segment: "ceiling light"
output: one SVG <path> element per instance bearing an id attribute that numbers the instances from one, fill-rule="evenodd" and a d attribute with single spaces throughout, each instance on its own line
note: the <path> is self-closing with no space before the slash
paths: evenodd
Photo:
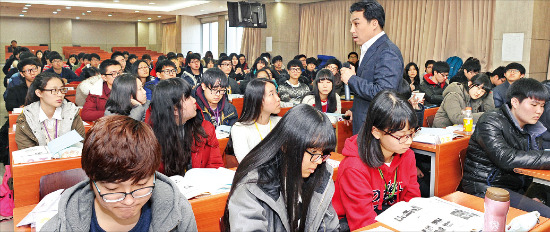
<path id="1" fill-rule="evenodd" d="M 58 11 L 58 12 L 62 10 L 60 9 L 55 10 Z"/>
<path id="2" fill-rule="evenodd" d="M 150 16 L 148 19 L 149 20 L 151 20 Z"/>
<path id="3" fill-rule="evenodd" d="M 68 6 L 64 8 L 68 9 L 72 9 L 71 8 L 70 6 Z"/>
<path id="4" fill-rule="evenodd" d="M 140 22 L 143 20 L 140 19 L 136 21 Z"/>
<path id="5" fill-rule="evenodd" d="M 76 17 L 76 19 L 80 19 L 80 17 Z"/>
<path id="6" fill-rule="evenodd" d="M 84 13 L 82 13 L 82 15 L 87 15 Z"/>
<path id="7" fill-rule="evenodd" d="M 24 14 L 21 14 L 18 16 L 23 17 L 24 17 Z"/>
<path id="8" fill-rule="evenodd" d="M 87 13 L 91 13 L 93 11 L 89 11 L 88 9 Z"/>
<path id="9" fill-rule="evenodd" d="M 54 10 L 53 14 L 57 14 L 59 12 L 55 11 Z"/>
<path id="10" fill-rule="evenodd" d="M 25 8 L 25 10 L 29 8 L 27 7 L 23 7 L 24 10 Z"/>
<path id="11" fill-rule="evenodd" d="M 158 16 L 156 17 L 161 18 L 163 16 Z"/>
<path id="12" fill-rule="evenodd" d="M 113 14 L 108 14 L 109 17 L 113 16 L 111 15 Z"/>
<path id="13" fill-rule="evenodd" d="M 137 10 L 134 12 L 137 13 L 141 11 Z"/>
<path id="14" fill-rule="evenodd" d="M 31 4 L 27 4 L 24 6 L 29 7 L 31 6 Z"/>
<path id="15" fill-rule="evenodd" d="M 204 12 L 206 10 L 201 10 L 199 11 Z"/>
<path id="16" fill-rule="evenodd" d="M 275 0 L 275 2 L 281 2 L 281 0 Z"/>
<path id="17" fill-rule="evenodd" d="M 157 3 L 151 2 L 148 4 L 153 5 Z"/>
<path id="18" fill-rule="evenodd" d="M 26 13 L 28 11 L 24 10 L 23 9 L 22 13 Z"/>
<path id="19" fill-rule="evenodd" d="M 120 1 L 118 0 L 113 0 L 113 2 L 118 3 Z"/>

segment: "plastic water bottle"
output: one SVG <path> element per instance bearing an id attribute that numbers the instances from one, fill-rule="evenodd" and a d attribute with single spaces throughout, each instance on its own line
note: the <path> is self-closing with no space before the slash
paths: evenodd
<path id="1" fill-rule="evenodd" d="M 473 128 L 473 123 L 472 108 L 470 107 L 466 107 L 463 114 L 464 114 L 463 123 L 463 131 L 467 134 L 472 134 Z"/>
<path id="2" fill-rule="evenodd" d="M 484 224 L 483 231 L 505 232 L 506 223 L 506 217 L 509 210 L 510 204 L 510 196 L 508 191 L 504 189 L 500 188 L 493 187 L 489 187 L 486 191 L 484 202 Z"/>

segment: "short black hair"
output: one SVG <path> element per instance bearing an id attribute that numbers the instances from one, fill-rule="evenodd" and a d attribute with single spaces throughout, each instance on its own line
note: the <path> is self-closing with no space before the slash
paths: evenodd
<path id="1" fill-rule="evenodd" d="M 461 68 L 462 70 L 466 70 L 468 72 L 472 71 L 474 72 L 478 72 L 481 70 L 481 66 L 480 62 L 477 58 L 469 57 L 464 63 Z"/>
<path id="2" fill-rule="evenodd" d="M 493 76 L 498 75 L 499 79 L 504 79 L 502 78 L 506 79 L 505 75 L 504 77 L 505 70 L 506 70 L 504 66 L 501 66 L 497 67 L 491 74 L 490 72 L 490 76 Z"/>
<path id="3" fill-rule="evenodd" d="M 298 54 L 300 55 L 297 55 L 293 58 L 296 60 L 298 60 L 302 58 L 306 58 L 307 60 L 307 56 L 303 54 Z"/>
<path id="4" fill-rule="evenodd" d="M 20 55 L 19 59 L 21 60 L 26 58 L 35 57 L 35 55 L 33 53 L 26 51 L 22 52 L 18 55 Z"/>
<path id="5" fill-rule="evenodd" d="M 91 54 L 84 54 L 83 56 L 83 60 L 87 60 L 90 61 L 91 59 Z"/>
<path id="6" fill-rule="evenodd" d="M 325 64 L 325 68 L 326 67 L 331 64 L 333 64 L 337 66 L 338 66 L 338 70 L 342 68 L 342 63 L 337 59 L 335 58 L 331 58 L 333 59 L 329 59 Z"/>
<path id="7" fill-rule="evenodd" d="M 128 51 L 123 51 L 123 53 L 122 51 L 123 55 L 128 55 L 129 56 L 130 55 Z"/>
<path id="8" fill-rule="evenodd" d="M 48 57 L 48 60 L 51 62 L 56 59 L 63 60 L 60 54 L 56 52 L 51 52 Z"/>
<path id="9" fill-rule="evenodd" d="M 219 87 L 217 86 L 215 86 L 216 82 L 219 81 L 219 86 L 220 87 L 225 88 L 229 86 L 228 79 L 226 75 L 221 69 L 217 68 L 211 68 L 206 71 L 203 74 L 201 79 L 201 83 L 205 83 L 206 87 L 213 88 L 211 87 Z"/>
<path id="10" fill-rule="evenodd" d="M 130 54 L 128 58 L 128 60 L 134 59 L 138 59 L 137 55 L 133 54 Z"/>
<path id="11" fill-rule="evenodd" d="M 193 54 L 189 54 L 186 58 L 185 57 L 187 66 L 189 66 L 190 63 L 192 59 L 196 59 L 200 61 L 201 59 L 200 55 L 196 53 L 191 53 Z"/>
<path id="12" fill-rule="evenodd" d="M 89 77 L 96 76 L 96 75 L 101 74 L 98 68 L 94 67 L 90 67 L 86 69 L 83 69 L 82 73 L 83 77 L 83 79 L 88 79 Z"/>
<path id="13" fill-rule="evenodd" d="M 223 61 L 231 61 L 231 59 L 227 56 L 223 56 L 219 58 L 217 62 L 217 64 L 218 66 L 222 64 Z"/>
<path id="14" fill-rule="evenodd" d="M 294 60 L 290 60 L 287 65 L 287 69 L 289 69 L 293 67 L 299 67 L 300 69 L 304 69 L 304 68 L 301 61 L 297 59 L 292 59 Z"/>
<path id="15" fill-rule="evenodd" d="M 282 63 L 283 59 L 282 56 L 278 55 L 276 56 L 272 59 L 272 63 L 274 63 L 278 61 L 281 61 Z"/>
<path id="16" fill-rule="evenodd" d="M 164 67 L 173 67 L 174 69 L 178 69 L 177 68 L 174 62 L 173 62 L 169 60 L 165 59 L 161 61 L 158 61 L 156 66 L 155 71 L 158 73 L 163 71 Z"/>
<path id="17" fill-rule="evenodd" d="M 425 68 L 429 67 L 427 66 L 431 64 L 433 65 L 435 62 L 434 60 L 427 60 L 425 63 Z"/>
<path id="18" fill-rule="evenodd" d="M 148 54 L 143 54 L 141 58 L 143 60 L 147 60 L 145 59 L 152 60 L 151 56 Z"/>
<path id="19" fill-rule="evenodd" d="M 123 53 L 119 51 L 116 51 L 112 53 L 111 58 L 112 59 L 114 59 L 119 56 L 123 56 L 124 58 L 124 54 Z"/>
<path id="20" fill-rule="evenodd" d="M 356 55 L 359 59 L 359 56 L 357 52 L 350 52 L 348 55 L 348 59 L 349 59 L 351 55 Z"/>
<path id="21" fill-rule="evenodd" d="M 36 62 L 36 59 L 34 59 L 31 57 L 32 58 L 28 58 L 22 59 L 17 65 L 17 70 L 18 68 L 19 72 L 22 72 L 24 67 L 28 65 L 35 65 L 37 68 L 40 67 L 39 63 Z"/>
<path id="22" fill-rule="evenodd" d="M 17 44 L 17 41 L 16 40 L 12 40 L 10 43 L 16 42 Z"/>
<path id="23" fill-rule="evenodd" d="M 259 56 L 262 57 L 268 57 L 266 58 L 271 59 L 271 55 L 269 53 L 265 52 L 266 53 L 263 53 Z"/>
<path id="24" fill-rule="evenodd" d="M 99 59 L 97 60 L 101 60 L 101 58 L 98 54 L 94 53 L 91 53 L 90 56 L 90 60 L 89 58 L 90 62 L 93 58 Z"/>
<path id="25" fill-rule="evenodd" d="M 107 67 L 115 65 L 121 66 L 119 62 L 113 59 L 107 59 L 103 61 L 102 61 L 99 67 L 100 73 L 103 75 L 105 75 L 107 70 Z"/>
<path id="26" fill-rule="evenodd" d="M 313 57 L 308 58 L 306 59 L 306 63 L 307 65 L 312 64 L 316 65 L 317 67 L 317 59 Z"/>
<path id="27" fill-rule="evenodd" d="M 508 64 L 505 68 L 505 72 L 506 72 L 511 69 L 515 69 L 519 71 L 521 74 L 525 74 L 526 71 L 523 65 L 513 62 L 515 63 L 512 63 Z"/>
<path id="28" fill-rule="evenodd" d="M 507 105 L 511 108 L 511 99 L 514 98 L 518 99 L 520 103 L 527 98 L 531 98 L 542 101 L 546 101 L 549 99 L 550 95 L 547 88 L 543 84 L 536 80 L 531 78 L 522 78 L 518 80 L 511 84 L 506 94 Z"/>
<path id="29" fill-rule="evenodd" d="M 364 0 L 353 4 L 350 8 L 350 13 L 357 12 L 363 12 L 363 15 L 369 23 L 372 19 L 376 19 L 381 28 L 383 29 L 385 24 L 385 15 L 384 8 L 375 0 Z"/>
<path id="30" fill-rule="evenodd" d="M 437 71 L 439 73 L 448 73 L 450 71 L 450 67 L 449 64 L 443 61 L 438 61 L 433 64 L 433 68 L 432 71 Z"/>
<path id="31" fill-rule="evenodd" d="M 181 53 L 177 53 L 177 57 L 183 57 L 185 56 Z"/>
<path id="32" fill-rule="evenodd" d="M 86 54 L 87 53 L 82 52 L 78 54 L 77 57 L 78 60 L 83 59 Z"/>
<path id="33" fill-rule="evenodd" d="M 172 52 L 168 52 L 166 56 L 169 58 L 173 56 L 176 56 L 176 53 Z"/>
<path id="34" fill-rule="evenodd" d="M 470 89 L 476 86 L 481 87 L 485 92 L 483 96 L 481 97 L 484 98 L 488 96 L 488 95 L 491 91 L 493 87 L 489 77 L 484 73 L 478 73 L 471 78 L 470 83 L 471 81 L 471 86 L 468 88 Z M 468 86 L 468 81 L 464 81 L 466 82 L 462 83 L 466 86 Z"/>

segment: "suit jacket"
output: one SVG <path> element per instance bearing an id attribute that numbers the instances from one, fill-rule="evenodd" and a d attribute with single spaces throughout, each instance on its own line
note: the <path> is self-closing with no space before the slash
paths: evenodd
<path id="1" fill-rule="evenodd" d="M 355 93 L 354 97 L 352 110 L 353 114 L 353 134 L 357 134 L 365 121 L 368 109 L 371 102 L 375 95 L 382 90 L 387 89 L 392 89 L 397 90 L 402 78 L 404 67 L 402 55 L 398 47 L 388 39 L 388 35 L 384 35 L 374 42 L 374 43 L 367 51 L 362 59 L 356 74 L 351 77 L 348 82 L 351 91 Z"/>

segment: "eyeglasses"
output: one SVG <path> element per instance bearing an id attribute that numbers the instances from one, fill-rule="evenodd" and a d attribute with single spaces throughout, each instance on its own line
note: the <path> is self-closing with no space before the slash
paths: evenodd
<path id="1" fill-rule="evenodd" d="M 389 132 L 385 131 L 384 130 L 385 134 L 389 135 L 394 138 L 398 140 L 399 144 L 402 144 L 406 142 L 410 139 L 412 140 L 417 132 L 421 130 L 421 128 L 416 128 L 410 135 L 406 135 L 398 137 L 395 136 Z"/>
<path id="2" fill-rule="evenodd" d="M 177 72 L 176 69 L 166 69 L 161 71 L 165 74 L 175 74 Z"/>
<path id="3" fill-rule="evenodd" d="M 320 160 L 321 158 L 322 162 L 325 162 L 331 155 L 330 153 L 324 154 L 315 154 L 311 152 L 306 149 L 305 151 L 309 154 L 311 155 L 310 161 L 312 162 L 316 162 Z"/>
<path id="4" fill-rule="evenodd" d="M 292 72 L 301 72 L 301 69 L 299 68 L 290 68 L 289 71 Z"/>
<path id="5" fill-rule="evenodd" d="M 28 69 L 22 72 L 29 74 L 32 72 L 32 73 L 37 72 L 38 72 L 38 68 L 37 67 L 33 67 L 35 68 Z"/>
<path id="6" fill-rule="evenodd" d="M 43 91 L 51 91 L 49 92 L 53 95 L 55 95 L 59 93 L 66 94 L 68 92 L 68 88 L 64 87 L 63 88 L 57 89 L 43 89 Z"/>
<path id="7" fill-rule="evenodd" d="M 111 193 L 101 194 L 101 193 L 95 181 L 93 181 L 94 184 L 98 192 L 98 193 L 104 201 L 108 203 L 119 202 L 125 199 L 127 195 L 131 195 L 134 199 L 142 198 L 147 196 L 151 194 L 154 189 L 156 181 L 156 175 L 154 175 L 154 179 L 153 186 L 150 186 L 134 190 L 134 191 L 128 193 L 126 192 L 121 192 Z"/>
<path id="8" fill-rule="evenodd" d="M 515 74 L 520 73 L 519 70 L 515 69 L 510 69 L 506 71 L 512 73 L 510 74 Z"/>
<path id="9" fill-rule="evenodd" d="M 122 72 L 120 71 L 118 72 L 106 73 L 102 75 L 110 76 L 109 75 L 113 77 L 113 78 L 118 76 L 122 74 Z"/>
<path id="10" fill-rule="evenodd" d="M 227 89 L 217 89 L 215 90 L 210 87 L 207 88 L 213 93 L 211 94 L 220 95 L 224 95 L 227 91 Z"/>
<path id="11" fill-rule="evenodd" d="M 223 63 L 219 65 L 222 66 L 228 67 L 232 65 L 231 63 Z"/>

